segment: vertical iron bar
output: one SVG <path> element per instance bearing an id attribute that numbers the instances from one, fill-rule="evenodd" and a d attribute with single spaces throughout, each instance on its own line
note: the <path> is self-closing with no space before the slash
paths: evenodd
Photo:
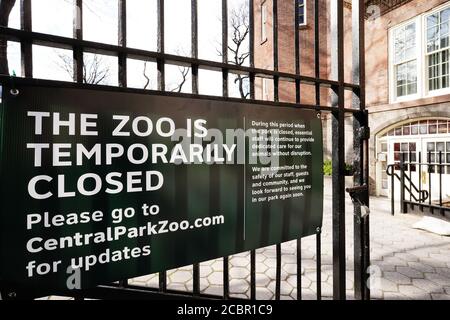
<path id="1" fill-rule="evenodd" d="M 442 151 L 439 151 L 439 200 L 440 212 L 442 216 L 445 216 L 445 213 L 443 209 L 443 203 L 442 186 L 443 186 L 442 181 L 443 165 Z"/>
<path id="2" fill-rule="evenodd" d="M 412 153 L 410 149 L 408 153 L 409 161 L 408 169 L 409 175 L 409 195 L 410 207 L 412 211 L 413 209 L 412 199 L 413 194 L 412 183 L 412 158 L 411 160 Z"/>
<path id="3" fill-rule="evenodd" d="M 254 48 L 254 34 L 255 30 L 254 15 L 254 0 L 249 0 L 249 37 L 250 65 L 251 69 L 255 67 Z M 251 250 L 250 253 L 250 300 L 256 300 L 256 250 Z M 255 75 L 253 72 L 249 74 L 250 86 L 250 99 L 255 100 Z"/>
<path id="4" fill-rule="evenodd" d="M 300 25 L 299 16 L 299 5 L 298 0 L 294 2 L 295 9 L 294 7 L 294 40 L 295 68 L 295 73 L 299 76 L 301 72 L 300 55 L 300 32 L 299 23 Z M 300 104 L 301 100 L 301 84 L 299 79 L 296 79 L 295 83 L 296 91 L 296 103 Z"/>
<path id="5" fill-rule="evenodd" d="M 119 0 L 118 5 L 118 46 L 127 47 L 127 24 L 126 20 L 127 16 L 126 9 L 126 0 Z M 118 81 L 119 87 L 127 87 L 127 55 L 124 53 L 118 53 Z M 128 283 L 128 279 L 124 279 L 119 281 L 119 285 L 123 288 L 127 287 Z"/>
<path id="6" fill-rule="evenodd" d="M 229 299 L 229 257 L 227 256 L 225 257 L 223 257 L 223 297 L 225 300 Z"/>
<path id="7" fill-rule="evenodd" d="M 255 41 L 254 40 L 255 29 L 254 14 L 255 11 L 254 0 L 249 0 L 249 40 L 250 62 L 250 67 L 253 68 L 255 67 L 254 56 Z M 249 75 L 250 87 L 250 99 L 254 100 L 255 98 L 255 75 L 252 71 Z"/>
<path id="8" fill-rule="evenodd" d="M 419 189 L 419 202 L 420 204 L 419 209 L 422 213 L 424 208 L 422 204 L 424 200 L 422 196 L 422 157 L 422 152 L 419 152 L 418 155 L 418 168 L 419 172 L 418 176 L 419 183 L 418 181 Z"/>
<path id="9" fill-rule="evenodd" d="M 256 252 L 255 250 L 251 250 L 250 253 L 250 299 L 252 300 L 256 300 Z"/>
<path id="10" fill-rule="evenodd" d="M 401 212 L 402 214 L 406 214 L 407 212 L 407 205 L 405 205 L 405 186 L 406 188 L 405 181 L 405 153 L 401 153 L 400 169 L 401 175 L 401 184 L 400 188 L 401 188 L 400 192 L 401 192 L 400 198 L 401 208 Z"/>
<path id="11" fill-rule="evenodd" d="M 197 59 L 198 57 L 198 0 L 191 0 L 191 53 L 191 57 Z M 192 63 L 191 67 L 192 77 L 192 94 L 198 94 L 198 65 Z"/>
<path id="12" fill-rule="evenodd" d="M 191 0 L 191 48 L 192 52 L 191 54 L 192 58 L 197 59 L 198 57 L 198 4 L 197 0 Z M 194 295 L 200 295 L 200 263 L 193 264 L 193 291 Z M 198 94 L 198 65 L 193 64 L 191 65 L 192 79 L 192 94 Z"/>
<path id="13" fill-rule="evenodd" d="M 157 0 L 157 51 L 160 53 L 164 53 L 165 49 L 165 39 L 164 16 L 165 16 L 164 9 L 164 0 Z M 157 88 L 160 92 L 165 90 L 165 62 L 162 58 L 157 60 Z M 164 293 L 167 289 L 167 271 L 163 271 L 159 273 L 159 290 Z"/>
<path id="14" fill-rule="evenodd" d="M 391 179 L 391 215 L 394 216 L 395 216 L 395 180 L 395 168 L 393 165 L 391 168 L 392 172 Z"/>
<path id="15" fill-rule="evenodd" d="M 21 53 L 22 75 L 23 77 L 32 78 L 33 76 L 33 68 L 32 45 L 32 41 L 28 40 L 24 41 L 21 41 Z M 31 0 L 21 0 L 20 5 L 20 15 L 21 29 L 25 31 L 32 32 L 32 11 Z"/>
<path id="16" fill-rule="evenodd" d="M 228 63 L 228 5 L 227 0 L 222 0 L 222 62 L 226 64 Z M 222 73 L 222 80 L 223 95 L 224 97 L 228 97 L 228 69 L 223 68 Z"/>
<path id="17" fill-rule="evenodd" d="M 82 40 L 83 36 L 83 0 L 77 0 L 74 2 L 73 23 L 73 37 L 78 40 Z M 78 83 L 83 83 L 83 51 L 81 47 L 74 46 L 73 51 L 73 80 Z"/>
<path id="18" fill-rule="evenodd" d="M 281 294 L 281 244 L 277 244 L 276 247 L 276 281 L 275 300 L 280 300 Z"/>
<path id="19" fill-rule="evenodd" d="M 333 77 L 338 80 L 338 86 L 333 86 L 332 103 L 332 136 L 333 141 L 332 162 L 333 172 L 332 176 L 333 192 L 332 208 L 333 212 L 333 296 L 335 300 L 346 300 L 346 276 L 345 221 L 345 157 L 344 148 L 345 144 L 344 121 L 344 43 L 343 0 L 331 1 L 331 19 L 332 57 L 331 55 Z"/>
<path id="20" fill-rule="evenodd" d="M 127 4 L 126 0 L 119 0 L 118 24 L 118 45 L 123 47 L 127 47 L 127 14 L 126 10 Z M 127 57 L 126 53 L 118 53 L 118 71 L 119 87 L 127 87 Z"/>
<path id="21" fill-rule="evenodd" d="M 365 90 L 364 45 L 364 3 L 358 0 L 352 2 L 352 77 L 353 83 L 359 85 L 358 89 L 353 91 L 352 98 L 352 108 L 361 111 L 353 115 L 353 143 L 354 165 L 354 185 L 359 186 L 368 185 L 367 177 L 365 173 L 367 167 L 365 149 L 367 141 L 363 131 L 368 130 L 368 116 L 365 110 Z M 365 229 L 366 220 L 362 218 L 361 202 L 354 202 L 354 289 L 355 299 L 360 300 L 365 300 L 367 295 L 366 286 L 366 271 L 368 267 L 366 264 L 366 257 L 367 253 Z M 368 189 L 363 200 L 365 205 L 369 205 Z"/>
<path id="22" fill-rule="evenodd" d="M 321 255 L 321 230 L 319 229 L 316 235 L 316 284 L 317 296 L 317 300 L 322 300 L 322 284 L 321 265 L 321 260 L 322 262 Z"/>
<path id="23" fill-rule="evenodd" d="M 302 253 L 301 254 L 302 246 L 302 240 L 303 239 L 299 238 L 297 240 L 297 300 L 302 300 Z"/>
<path id="24" fill-rule="evenodd" d="M 222 63 L 228 63 L 228 5 L 227 0 L 222 0 Z M 225 300 L 229 299 L 229 257 L 223 257 L 223 297 Z M 228 83 L 228 69 L 223 68 L 222 73 L 222 82 L 223 96 L 227 98 L 229 94 Z"/>
<path id="25" fill-rule="evenodd" d="M 429 201 L 430 213 L 433 214 L 434 214 L 434 209 L 432 206 L 432 170 L 433 166 L 431 164 L 431 153 L 429 150 L 428 155 L 428 169 L 429 187 Z"/>
<path id="26" fill-rule="evenodd" d="M 316 104 L 318 107 L 321 103 L 320 84 L 317 80 L 320 79 L 320 20 L 319 16 L 320 10 L 320 0 L 315 0 L 314 7 L 314 33 L 315 43 L 314 47 L 315 75 L 316 80 L 315 85 L 315 90 Z"/>
<path id="27" fill-rule="evenodd" d="M 157 49 L 159 53 L 164 53 L 165 49 L 165 29 L 164 24 L 165 24 L 164 20 L 165 16 L 164 9 L 164 0 L 157 0 L 157 40 Z M 159 58 L 161 59 L 157 59 L 157 73 L 158 83 L 157 88 L 160 92 L 165 90 L 165 62 L 163 58 Z"/>
<path id="28" fill-rule="evenodd" d="M 274 63 L 273 67 L 274 71 L 278 72 L 279 68 L 279 63 L 278 40 L 278 0 L 272 0 L 273 2 L 273 9 L 272 13 L 273 25 L 273 63 Z M 279 101 L 279 77 L 280 76 L 276 75 L 273 77 L 274 89 L 274 101 L 277 102 Z"/>
<path id="29" fill-rule="evenodd" d="M 296 75 L 300 75 L 301 71 L 300 45 L 299 10 L 299 5 L 298 0 L 294 2 L 295 9 L 294 7 L 294 40 L 295 68 Z M 298 237 L 297 242 L 297 250 L 296 255 L 297 261 L 297 300 L 302 300 L 302 251 L 302 239 Z M 296 93 L 296 103 L 301 104 L 301 85 L 300 80 L 296 79 L 295 83 Z"/>

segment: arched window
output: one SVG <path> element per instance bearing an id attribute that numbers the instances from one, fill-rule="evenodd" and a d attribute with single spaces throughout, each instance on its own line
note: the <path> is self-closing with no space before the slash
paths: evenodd
<path id="1" fill-rule="evenodd" d="M 425 135 L 442 134 L 446 134 L 450 133 L 450 121 L 446 120 L 438 119 L 428 119 L 426 120 L 414 121 L 400 125 L 390 130 L 380 137 L 405 136 Z"/>

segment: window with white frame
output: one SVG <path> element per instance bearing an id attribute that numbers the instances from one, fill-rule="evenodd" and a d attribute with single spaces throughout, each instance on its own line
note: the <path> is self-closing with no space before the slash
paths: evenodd
<path id="1" fill-rule="evenodd" d="M 392 102 L 408 100 L 445 94 L 450 94 L 450 4 L 446 4 L 430 12 L 425 13 L 401 25 L 390 30 L 390 94 Z"/>
<path id="2" fill-rule="evenodd" d="M 297 11 L 298 17 L 298 22 L 299 26 L 305 26 L 306 24 L 306 0 L 297 0 L 298 6 L 297 4 L 298 9 L 298 13 Z"/>
<path id="3" fill-rule="evenodd" d="M 450 14 L 450 8 L 447 8 L 429 15 L 426 19 L 426 60 L 428 79 L 428 91 L 434 91 L 444 89 L 450 87 L 449 74 L 449 61 L 450 45 L 449 36 Z"/>
<path id="4" fill-rule="evenodd" d="M 403 26 L 398 28 L 393 31 L 393 50 L 394 54 L 393 63 L 394 83 L 395 87 L 394 90 L 396 99 L 397 98 L 408 96 L 417 94 L 418 90 L 418 59 L 417 28 L 416 21 L 406 24 Z"/>
<path id="5" fill-rule="evenodd" d="M 267 6 L 265 2 L 264 1 L 261 5 L 261 42 L 265 42 L 267 39 Z"/>

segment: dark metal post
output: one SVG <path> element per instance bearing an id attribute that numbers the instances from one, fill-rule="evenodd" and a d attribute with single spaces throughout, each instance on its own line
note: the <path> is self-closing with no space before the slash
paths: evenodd
<path id="1" fill-rule="evenodd" d="M 73 31 L 73 37 L 78 40 L 82 40 L 83 36 L 83 0 L 77 0 L 74 2 Z M 83 69 L 83 51 L 81 47 L 75 46 L 73 48 L 73 80 L 78 83 L 83 83 L 83 76 L 84 78 Z"/>
<path id="2" fill-rule="evenodd" d="M 321 300 L 322 298 L 322 284 L 321 263 L 321 231 L 322 230 L 318 229 L 316 235 L 316 282 L 317 300 Z"/>
<path id="3" fill-rule="evenodd" d="M 336 300 L 346 300 L 346 281 L 345 216 L 345 159 L 344 148 L 345 144 L 344 123 L 344 43 L 343 0 L 331 1 L 331 32 L 332 44 L 331 42 L 332 54 L 331 58 L 333 76 L 338 79 L 338 86 L 333 86 L 332 103 L 332 140 L 333 145 L 332 158 L 333 176 L 332 174 L 333 196 L 332 204 L 333 216 L 333 298 Z"/>
<path id="4" fill-rule="evenodd" d="M 273 2 L 273 10 L 272 14 L 273 18 L 273 59 L 274 65 L 273 67 L 274 71 L 278 72 L 279 68 L 278 60 L 279 56 L 278 47 L 278 0 L 272 0 Z M 279 101 L 279 77 L 278 75 L 274 75 L 273 79 L 274 83 L 274 101 L 277 102 Z"/>
<path id="5" fill-rule="evenodd" d="M 418 157 L 419 165 L 418 163 L 419 177 L 419 201 L 420 205 L 419 208 L 422 213 L 424 208 L 422 204 L 424 201 L 424 200 L 422 196 L 423 195 L 422 184 L 422 153 L 420 152 L 418 153 Z"/>
<path id="6" fill-rule="evenodd" d="M 431 165 L 431 152 L 428 152 L 428 170 L 429 188 L 429 203 L 430 213 L 433 214 L 434 214 L 434 209 L 432 206 L 432 168 L 435 167 Z"/>
<path id="7" fill-rule="evenodd" d="M 164 17 L 165 13 L 164 12 L 164 0 L 157 0 L 157 20 L 158 25 L 157 38 L 157 48 L 158 52 L 164 54 L 165 48 L 165 38 Z M 158 58 L 157 61 L 157 68 L 158 74 L 157 72 L 158 82 L 157 89 L 160 91 L 165 91 L 165 63 L 164 58 Z"/>
<path id="8" fill-rule="evenodd" d="M 165 48 L 164 42 L 165 37 L 164 26 L 164 0 L 157 0 L 157 49 L 159 53 L 164 54 Z M 165 91 L 165 60 L 162 58 L 157 58 L 157 89 L 161 91 Z M 166 271 L 164 271 L 159 273 L 159 290 L 164 293 L 167 289 L 167 275 Z"/>
<path id="9" fill-rule="evenodd" d="M 442 189 L 443 185 L 442 180 L 442 176 L 444 168 L 443 165 L 443 155 L 442 151 L 439 151 L 439 200 L 440 212 L 442 216 L 445 216 L 445 212 L 443 209 L 443 200 Z"/>
<path id="10" fill-rule="evenodd" d="M 365 26 L 364 21 L 365 5 L 363 0 L 352 1 L 352 24 L 353 46 L 353 84 L 359 84 L 359 90 L 353 92 L 352 102 L 353 108 L 362 111 L 359 113 L 355 113 L 353 119 L 354 179 L 354 186 L 368 186 L 368 140 L 369 136 L 368 115 L 365 111 L 365 37 L 364 30 Z M 354 266 L 355 288 L 355 298 L 359 300 L 369 300 L 369 289 L 366 284 L 367 272 L 369 256 L 369 216 L 362 217 L 362 210 L 360 202 L 354 202 Z M 364 204 L 369 206 L 369 191 L 368 187 L 363 196 Z"/>
<path id="11" fill-rule="evenodd" d="M 197 0 L 191 0 L 191 42 L 192 58 L 197 59 L 198 57 L 198 4 Z M 200 264 L 197 263 L 193 265 L 193 291 L 194 295 L 200 295 Z M 191 64 L 192 78 L 192 94 L 198 94 L 198 64 Z"/>
<path id="12" fill-rule="evenodd" d="M 33 69 L 32 46 L 32 42 L 29 40 L 25 40 L 27 41 L 21 40 L 21 53 L 22 75 L 23 77 L 32 78 L 33 74 Z M 32 11 L 31 0 L 21 0 L 20 5 L 20 15 L 21 29 L 25 31 L 32 32 Z"/>
<path id="13" fill-rule="evenodd" d="M 401 174 L 400 183 L 400 193 L 401 191 L 400 198 L 401 212 L 402 214 L 406 214 L 408 210 L 407 207 L 407 205 L 405 205 L 405 186 L 406 188 L 405 181 L 405 168 L 404 153 L 401 154 L 400 169 Z"/>
<path id="14" fill-rule="evenodd" d="M 126 0 L 119 0 L 118 24 L 119 28 L 118 29 L 118 45 L 122 47 L 127 47 L 127 15 L 126 10 L 127 7 Z M 127 53 L 118 53 L 119 66 L 118 70 L 119 74 L 118 76 L 119 82 L 119 87 L 127 87 Z"/>
<path id="15" fill-rule="evenodd" d="M 391 213 L 393 217 L 395 214 L 395 168 L 393 165 L 391 168 L 392 172 L 391 179 Z"/>

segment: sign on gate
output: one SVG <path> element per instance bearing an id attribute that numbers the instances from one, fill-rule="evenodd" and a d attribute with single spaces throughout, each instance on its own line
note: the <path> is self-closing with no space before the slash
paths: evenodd
<path id="1" fill-rule="evenodd" d="M 323 175 L 322 134 L 321 120 L 316 111 L 269 105 L 110 91 L 32 86 L 19 86 L 17 96 L 9 88 L 3 87 L 1 109 L 0 280 L 16 287 L 56 289 L 86 288 L 95 285 L 152 273 L 312 235 L 322 224 Z"/>

